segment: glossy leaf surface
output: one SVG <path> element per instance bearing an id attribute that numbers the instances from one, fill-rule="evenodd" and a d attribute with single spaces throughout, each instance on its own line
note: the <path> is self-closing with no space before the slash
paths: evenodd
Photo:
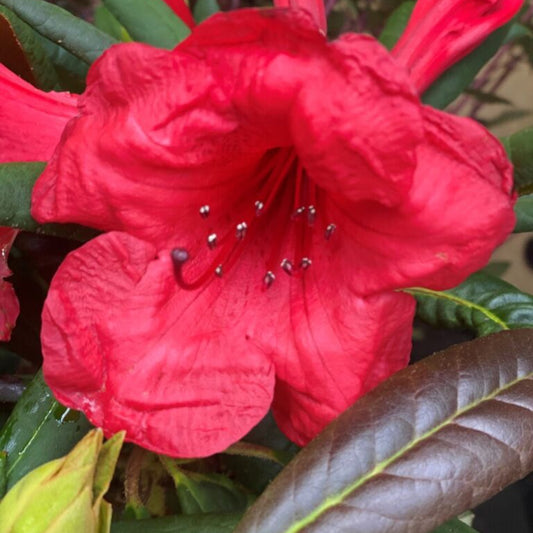
<path id="1" fill-rule="evenodd" d="M 8 68 L 27 81 L 46 91 L 57 89 L 59 81 L 53 65 L 41 45 L 37 36 L 33 30 L 10 10 L 0 5 L 0 41 L 2 45 L 0 49 L 0 62 Z"/>
<path id="2" fill-rule="evenodd" d="M 89 65 L 100 56 L 102 52 L 117 41 L 94 26 L 71 14 L 65 10 L 42 0 L 0 0 L 0 4 L 10 9 L 21 19 L 42 36 L 59 45 Z"/>
<path id="3" fill-rule="evenodd" d="M 104 0 L 104 4 L 109 11 L 124 27 L 134 40 L 144 42 L 162 48 L 172 49 L 190 33 L 189 29 L 181 19 L 177 17 L 170 7 L 162 0 L 151 0 L 147 2 L 143 0 Z"/>
<path id="4" fill-rule="evenodd" d="M 511 285 L 500 279 L 483 272 L 478 272 L 454 289 L 440 292 L 422 288 L 414 288 L 407 291 L 415 296 L 417 300 L 417 315 L 429 324 L 439 327 L 470 329 L 480 336 L 504 330 L 528 327 L 533 327 L 533 296 L 523 293 Z"/>
<path id="5" fill-rule="evenodd" d="M 400 371 L 361 399 L 331 424 L 297 456 L 267 489 L 237 527 L 234 533 L 310 533 L 363 531 L 367 533 L 424 533 L 486 499 L 533 469 L 533 450 L 530 443 L 533 430 L 533 329 L 502 332 L 453 347 Z"/>
<path id="6" fill-rule="evenodd" d="M 6 470 L 7 488 L 10 488 L 27 473 L 42 464 L 62 456 L 69 452 L 72 448 L 87 432 L 91 426 L 82 414 L 64 407 L 55 400 L 50 390 L 44 382 L 41 371 L 39 372 L 28 387 L 14 409 L 8 420 L 0 432 L 0 450 L 7 452 Z"/>

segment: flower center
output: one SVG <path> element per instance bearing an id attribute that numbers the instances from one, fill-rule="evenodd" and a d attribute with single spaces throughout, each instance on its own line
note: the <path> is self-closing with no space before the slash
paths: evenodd
<path id="1" fill-rule="evenodd" d="M 195 290 L 217 276 L 221 277 L 233 267 L 245 248 L 246 243 L 254 238 L 273 218 L 268 216 L 281 207 L 286 210 L 288 198 L 290 206 L 285 216 L 276 215 L 276 219 L 285 225 L 274 233 L 278 238 L 273 240 L 274 244 L 266 261 L 265 273 L 262 280 L 263 289 L 268 289 L 274 282 L 280 271 L 289 276 L 302 275 L 312 264 L 312 248 L 313 234 L 317 225 L 318 187 L 308 177 L 297 156 L 292 148 L 278 148 L 266 153 L 261 163 L 259 172 L 253 178 L 257 184 L 256 197 L 239 215 L 232 226 L 223 232 L 206 230 L 206 252 L 214 255 L 208 266 L 194 279 L 188 280 L 183 268 L 190 259 L 190 253 L 185 248 L 175 248 L 171 253 L 175 279 L 179 286 L 188 290 Z M 321 230 L 326 241 L 332 237 L 336 229 L 335 224 L 329 222 Z M 199 207 L 199 217 L 207 222 L 211 214 L 211 206 L 206 204 Z M 288 239 L 292 243 L 293 257 L 288 257 L 285 253 Z"/>

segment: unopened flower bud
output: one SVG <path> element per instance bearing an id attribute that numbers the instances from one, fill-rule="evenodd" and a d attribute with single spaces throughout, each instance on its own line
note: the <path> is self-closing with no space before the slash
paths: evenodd
<path id="1" fill-rule="evenodd" d="M 111 520 L 111 505 L 103 500 L 103 496 L 109 487 L 124 437 L 124 432 L 117 433 L 103 445 L 103 433 L 99 428 L 89 432 L 66 456 L 46 463 L 33 470 L 14 485 L 0 503 L 0 533 L 24 532 L 39 533 L 66 533 L 70 532 L 101 533 L 109 532 Z"/>

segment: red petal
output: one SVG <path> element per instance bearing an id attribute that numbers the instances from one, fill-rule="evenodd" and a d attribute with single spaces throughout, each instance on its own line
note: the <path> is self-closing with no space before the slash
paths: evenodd
<path id="1" fill-rule="evenodd" d="M 218 213 L 236 212 L 239 202 L 255 200 L 260 160 L 269 149 L 295 145 L 304 165 L 320 184 L 336 193 L 355 198 L 371 198 L 395 204 L 410 186 L 414 165 L 414 150 L 421 134 L 418 104 L 403 70 L 396 67 L 381 47 L 366 37 L 355 37 L 330 46 L 318 32 L 304 12 L 288 10 L 244 10 L 216 15 L 202 24 L 172 53 L 137 44 L 112 47 L 91 69 L 87 91 L 81 101 L 82 115 L 70 125 L 64 143 L 34 188 L 32 213 L 40 221 L 76 222 L 106 230 L 122 230 L 165 247 L 181 238 L 195 242 L 199 207 L 207 203 Z"/>
<path id="2" fill-rule="evenodd" d="M 274 0 L 273 4 L 277 7 L 284 7 L 299 8 L 305 10 L 310 13 L 320 31 L 325 35 L 327 32 L 327 23 L 324 2 L 323 0 Z"/>
<path id="3" fill-rule="evenodd" d="M 10 339 L 11 332 L 15 325 L 19 312 L 19 304 L 14 290 L 10 283 L 0 280 L 0 341 L 6 341 Z"/>
<path id="4" fill-rule="evenodd" d="M 423 137 L 420 104 L 405 73 L 395 63 L 383 47 L 369 36 L 346 34 L 330 45 L 328 62 L 323 65 L 317 63 L 316 68 L 320 70 L 315 77 L 303 86 L 292 114 L 292 124 L 295 146 L 304 166 L 312 180 L 331 194 L 352 201 L 371 199 L 389 205 L 400 204 L 410 187 L 416 162 L 416 146 Z"/>
<path id="5" fill-rule="evenodd" d="M 14 326 L 19 313 L 19 303 L 12 286 L 2 279 L 11 275 L 10 271 L 7 264 L 7 258 L 12 244 L 19 231 L 11 228 L 0 227 L 0 250 L 1 254 L 0 259 L 0 340 L 4 341 L 9 340 L 11 332 Z"/>
<path id="6" fill-rule="evenodd" d="M 43 160 L 49 159 L 58 143 L 67 121 L 77 114 L 77 96 L 66 93 L 46 93 L 35 88 L 11 72 L 0 64 L 0 134 L 0 162 Z"/>
<path id="7" fill-rule="evenodd" d="M 287 129 L 278 128 L 274 133 L 253 120 L 245 121 L 213 73 L 213 66 L 204 59 L 185 54 L 175 54 L 138 44 L 112 47 L 90 71 L 87 91 L 82 99 L 82 117 L 73 122 L 60 149 L 36 184 L 33 193 L 33 215 L 39 220 L 73 221 L 106 230 L 117 229 L 142 237 L 163 247 L 178 235 L 188 236 L 197 224 L 199 207 L 209 203 L 214 213 L 226 213 L 238 193 L 248 194 L 257 185 L 251 178 L 264 154 L 271 146 L 288 144 Z M 280 122 L 280 111 L 268 121 Z M 250 116 L 258 107 L 250 104 Z M 228 64 L 228 79 L 232 78 Z M 222 62 L 217 68 L 225 69 Z"/>
<path id="8" fill-rule="evenodd" d="M 407 364 L 411 345 L 411 325 L 415 307 L 413 298 L 406 294 L 396 293 L 379 294 L 368 298 L 360 298 L 346 287 L 338 284 L 336 274 L 311 267 L 300 286 L 294 284 L 290 307 L 290 321 L 285 332 L 277 332 L 278 338 L 291 340 L 272 347 L 275 355 L 277 382 L 274 404 L 274 414 L 281 429 L 296 443 L 304 445 L 361 395 Z"/>
<path id="9" fill-rule="evenodd" d="M 242 318 L 252 303 L 232 292 L 222 292 L 221 285 L 214 283 L 197 292 L 179 291 L 173 277 L 169 253 L 157 257 L 154 248 L 145 242 L 121 233 L 108 233 L 88 243 L 68 256 L 54 277 L 44 309 L 42 336 L 45 378 L 59 401 L 71 407 L 83 410 L 91 421 L 109 434 L 125 429 L 129 440 L 157 452 L 180 457 L 203 456 L 220 451 L 241 437 L 265 415 L 273 396 L 274 374 L 272 362 L 246 338 L 247 321 Z"/>
<path id="10" fill-rule="evenodd" d="M 444 71 L 479 45 L 488 35 L 511 19 L 518 12 L 524 0 L 418 0 L 407 27 L 392 53 L 409 71 L 413 82 L 421 93 Z"/>
<path id="11" fill-rule="evenodd" d="M 440 290 L 455 286 L 467 276 L 485 265 L 495 247 L 502 243 L 514 226 L 512 183 L 512 169 L 499 142 L 478 124 L 468 119 L 456 117 L 425 107 L 426 129 L 426 142 L 420 145 L 418 153 L 418 165 L 412 189 L 404 204 L 393 210 L 373 203 L 363 203 L 356 207 L 349 205 L 330 206 L 329 215 L 338 226 L 339 247 L 336 252 L 350 265 L 361 295 L 380 290 L 418 285 Z"/>

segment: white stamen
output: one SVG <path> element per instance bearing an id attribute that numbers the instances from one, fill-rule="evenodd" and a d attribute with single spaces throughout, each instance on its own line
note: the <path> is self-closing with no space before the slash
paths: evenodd
<path id="1" fill-rule="evenodd" d="M 295 211 L 292 216 L 294 218 L 296 218 L 300 216 L 304 213 L 306 209 L 305 206 L 302 206 L 295 210 Z"/>
<path id="2" fill-rule="evenodd" d="M 315 223 L 316 217 L 316 209 L 313 205 L 309 205 L 311 206 L 308 206 L 308 214 L 307 216 L 309 225 L 313 225 Z"/>
<path id="3" fill-rule="evenodd" d="M 210 212 L 210 206 L 208 205 L 204 205 L 200 207 L 199 212 L 199 213 L 202 218 L 206 218 L 209 216 Z"/>
<path id="4" fill-rule="evenodd" d="M 286 258 L 285 258 L 281 261 L 280 265 L 281 267 L 287 274 L 292 275 L 293 273 L 293 266 L 291 262 Z"/>
<path id="5" fill-rule="evenodd" d="M 264 207 L 264 203 L 258 200 L 257 200 L 254 205 L 255 205 L 255 214 L 256 216 L 260 216 L 262 214 Z"/>
<path id="6" fill-rule="evenodd" d="M 215 275 L 219 277 L 222 277 L 223 273 L 223 270 L 222 265 L 218 265 L 215 270 Z"/>
<path id="7" fill-rule="evenodd" d="M 208 246 L 210 249 L 214 249 L 217 245 L 217 234 L 215 233 L 211 233 L 207 238 L 207 242 Z"/>
<path id="8" fill-rule="evenodd" d="M 329 240 L 335 231 L 336 229 L 336 225 L 332 223 L 330 223 L 327 227 L 325 231 L 325 236 L 326 240 Z"/>
<path id="9" fill-rule="evenodd" d="M 268 271 L 265 275 L 263 281 L 264 284 L 266 288 L 269 288 L 272 284 L 274 281 L 276 277 L 272 271 Z"/>
<path id="10" fill-rule="evenodd" d="M 307 257 L 303 257 L 300 262 L 300 265 L 302 269 L 307 269 L 312 264 L 312 260 Z"/>
<path id="11" fill-rule="evenodd" d="M 236 238 L 240 240 L 241 240 L 245 237 L 246 233 L 248 227 L 246 222 L 242 222 L 236 225 Z"/>

